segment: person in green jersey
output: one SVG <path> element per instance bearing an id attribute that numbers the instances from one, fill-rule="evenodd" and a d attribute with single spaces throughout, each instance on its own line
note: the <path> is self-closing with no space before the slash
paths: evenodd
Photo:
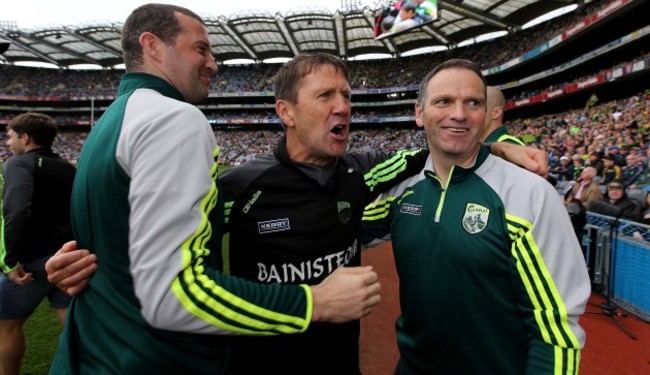
<path id="1" fill-rule="evenodd" d="M 400 283 L 401 315 L 395 323 L 400 357 L 395 374 L 577 374 L 581 350 L 585 341 L 585 333 L 578 323 L 590 293 L 590 282 L 582 253 L 561 198 L 552 186 L 540 177 L 488 154 L 479 144 L 486 115 L 486 84 L 477 65 L 467 60 L 449 60 L 434 68 L 422 81 L 415 109 L 417 125 L 425 129 L 430 151 L 429 160 L 422 171 L 381 196 L 365 210 L 362 242 L 370 247 L 391 239 Z"/>

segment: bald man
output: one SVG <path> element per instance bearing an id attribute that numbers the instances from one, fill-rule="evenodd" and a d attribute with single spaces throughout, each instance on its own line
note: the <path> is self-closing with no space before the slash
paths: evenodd
<path id="1" fill-rule="evenodd" d="M 507 133 L 507 129 L 503 124 L 503 117 L 505 106 L 505 98 L 501 90 L 493 86 L 487 86 L 487 113 L 482 142 L 507 142 L 524 146 L 523 142 L 517 138 Z"/>

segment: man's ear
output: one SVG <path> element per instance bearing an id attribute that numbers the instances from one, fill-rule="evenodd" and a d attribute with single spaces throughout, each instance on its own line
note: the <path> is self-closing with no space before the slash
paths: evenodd
<path id="1" fill-rule="evenodd" d="M 293 113 L 293 108 L 292 104 L 285 100 L 277 100 L 275 106 L 276 112 L 280 118 L 283 124 L 288 127 L 294 127 L 295 123 Z"/>
<path id="2" fill-rule="evenodd" d="M 150 32 L 143 32 L 139 38 L 139 42 L 142 48 L 143 53 L 143 57 L 148 56 L 157 61 L 160 61 L 160 48 L 161 42 L 158 37 L 154 34 Z"/>
<path id="3" fill-rule="evenodd" d="M 497 119 L 502 118 L 503 114 L 503 107 L 501 106 L 495 106 L 491 114 L 489 114 L 491 117 L 491 119 Z"/>
<path id="4" fill-rule="evenodd" d="M 424 127 L 424 123 L 422 110 L 421 110 L 419 105 L 416 101 L 415 108 L 415 117 L 416 123 L 418 127 Z"/>
<path id="5" fill-rule="evenodd" d="M 33 143 L 33 139 L 30 135 L 25 132 L 19 135 L 18 134 L 18 138 L 21 138 L 25 144 L 26 145 Z"/>

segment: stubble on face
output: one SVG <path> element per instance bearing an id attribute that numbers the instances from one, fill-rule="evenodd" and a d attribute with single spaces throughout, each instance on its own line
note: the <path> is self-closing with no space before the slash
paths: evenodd
<path id="1" fill-rule="evenodd" d="M 288 151 L 292 160 L 318 165 L 324 165 L 328 164 L 345 153 L 348 141 L 351 106 L 350 102 L 351 90 L 347 81 L 343 75 L 331 66 L 325 65 L 316 68 L 300 80 L 297 103 L 286 103 L 290 110 L 290 118 L 287 124 L 287 143 Z"/>
<path id="2" fill-rule="evenodd" d="M 419 126 L 424 127 L 435 166 L 442 165 L 446 168 L 454 165 L 468 166 L 472 164 L 480 146 L 479 142 L 481 137 L 486 115 L 485 100 L 485 87 L 483 81 L 471 70 L 460 68 L 449 68 L 439 72 L 429 81 L 423 109 L 416 107 L 416 120 Z"/>
<path id="3" fill-rule="evenodd" d="M 218 70 L 211 52 L 211 47 L 208 37 L 207 31 L 201 22 L 191 17 L 181 14 L 177 14 L 178 21 L 182 28 L 181 32 L 177 35 L 173 46 L 166 46 L 170 54 L 166 56 L 165 67 L 165 73 L 173 86 L 180 91 L 187 102 L 195 104 L 202 102 L 208 97 L 210 85 L 213 74 Z"/>

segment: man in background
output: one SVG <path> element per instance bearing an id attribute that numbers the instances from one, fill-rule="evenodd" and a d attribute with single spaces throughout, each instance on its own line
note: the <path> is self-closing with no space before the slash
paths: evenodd
<path id="1" fill-rule="evenodd" d="M 605 185 L 615 180 L 620 180 L 621 176 L 621 167 L 615 164 L 613 156 L 609 154 L 603 155 L 603 163 L 604 167 L 602 171 L 601 184 Z"/>
<path id="2" fill-rule="evenodd" d="M 583 208 L 588 209 L 589 207 L 589 203 L 593 201 L 598 201 L 602 199 L 602 193 L 599 184 L 594 180 L 597 175 L 596 169 L 592 167 L 586 167 L 581 171 L 580 175 L 572 189 L 568 192 L 564 202 L 567 204 L 573 202 L 580 204 Z"/>
<path id="3" fill-rule="evenodd" d="M 72 239 L 70 223 L 70 199 L 76 168 L 52 151 L 51 147 L 58 131 L 54 118 L 38 113 L 26 113 L 14 117 L 7 126 L 7 144 L 14 155 L 3 164 L 2 175 L 4 184 L 2 202 L 2 234 L 0 246 L 0 265 L 2 272 L 0 279 L 0 375 L 18 375 L 26 347 L 23 327 L 28 318 L 46 296 L 59 321 L 62 325 L 71 297 L 49 282 L 45 270 L 45 263 L 64 243 Z"/>
<path id="4" fill-rule="evenodd" d="M 506 100 L 501 90 L 493 86 L 488 86 L 487 91 L 487 112 L 482 140 L 484 142 L 507 142 L 519 145 L 524 146 L 523 142 L 517 138 L 509 134 L 503 122 Z"/>

